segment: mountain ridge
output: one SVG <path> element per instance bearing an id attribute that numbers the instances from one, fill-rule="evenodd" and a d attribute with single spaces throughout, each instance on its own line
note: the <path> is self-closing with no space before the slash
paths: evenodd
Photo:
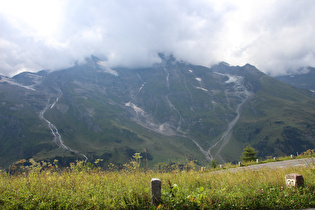
<path id="1" fill-rule="evenodd" d="M 188 160 L 198 160 L 201 165 L 214 158 L 220 162 L 237 161 L 245 144 L 251 144 L 258 150 L 261 157 L 294 153 L 314 147 L 314 100 L 299 90 L 278 81 L 266 75 L 250 64 L 235 67 L 222 63 L 209 68 L 178 61 L 173 57 L 161 56 L 162 62 L 151 67 L 139 69 L 130 69 L 121 67 L 113 68 L 108 67 L 105 61 L 92 57 L 83 64 L 55 72 L 23 73 L 7 79 L 0 82 L 1 112 L 1 153 L 0 165 L 5 166 L 8 161 L 15 161 L 22 158 L 52 159 L 57 157 L 66 163 L 78 158 L 92 160 L 103 157 L 105 164 L 111 163 L 121 164 L 131 158 L 134 152 L 138 152 L 149 158 L 150 166 L 162 162 L 182 162 Z M 16 130 L 21 130 L 18 136 L 11 134 Z M 62 142 L 56 140 L 57 133 L 61 136 Z M 13 123 L 13 127 L 7 126 L 9 122 Z"/>

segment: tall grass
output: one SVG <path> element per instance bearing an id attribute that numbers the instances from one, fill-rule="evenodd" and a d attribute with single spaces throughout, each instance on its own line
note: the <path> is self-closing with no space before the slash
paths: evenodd
<path id="1" fill-rule="evenodd" d="M 77 162 L 69 168 L 61 170 L 54 167 L 42 168 L 43 164 L 33 164 L 29 169 L 14 175 L 4 172 L 0 173 L 0 209 L 7 209 L 157 209 L 232 209 L 270 209 L 295 209 L 315 207 L 315 168 L 314 164 L 302 167 L 276 169 L 264 168 L 258 171 L 242 170 L 231 172 L 225 170 L 209 172 L 202 172 L 194 170 L 186 171 L 179 171 L 166 173 L 150 170 L 145 171 L 137 170 L 103 171 L 98 168 L 88 167 L 81 162 Z M 151 178 L 159 178 L 162 182 L 162 203 L 158 206 L 150 206 L 150 182 Z M 286 188 L 284 176 L 292 172 L 302 174 L 305 180 L 305 186 L 301 188 Z"/>

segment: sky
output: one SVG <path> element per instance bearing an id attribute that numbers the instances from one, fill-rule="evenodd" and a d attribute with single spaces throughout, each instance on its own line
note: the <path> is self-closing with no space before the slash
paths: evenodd
<path id="1" fill-rule="evenodd" d="M 262 71 L 273 76 L 286 74 L 295 71 L 301 67 L 315 66 L 315 1 L 311 0 L 175 0 L 50 0 L 0 0 L 0 74 L 12 76 L 22 71 L 38 71 L 44 69 L 57 70 L 73 66 L 76 61 L 80 63 L 84 62 L 85 58 L 94 55 L 106 61 L 109 66 L 146 67 L 160 61 L 158 53 L 172 54 L 179 60 L 208 67 L 224 60 L 231 65 L 243 65 L 250 63 Z"/>

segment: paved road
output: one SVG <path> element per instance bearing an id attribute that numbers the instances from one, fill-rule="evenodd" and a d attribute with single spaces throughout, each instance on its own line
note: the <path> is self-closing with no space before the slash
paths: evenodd
<path id="1" fill-rule="evenodd" d="M 242 167 L 234 168 L 230 169 L 229 171 L 244 170 L 249 170 L 247 169 L 253 170 L 257 170 L 264 167 L 269 168 L 278 168 L 289 167 L 293 167 L 305 165 L 315 165 L 315 158 L 308 158 L 304 159 L 297 159 L 282 161 L 272 162 L 268 163 L 251 165 L 246 167 Z"/>

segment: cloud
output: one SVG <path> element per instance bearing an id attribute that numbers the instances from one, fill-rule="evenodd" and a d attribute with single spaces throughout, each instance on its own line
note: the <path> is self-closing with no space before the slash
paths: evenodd
<path id="1" fill-rule="evenodd" d="M 159 61 L 158 52 L 172 53 L 177 59 L 208 66 L 224 60 L 233 65 L 253 64 L 263 71 L 270 74 L 284 74 L 288 71 L 293 71 L 302 66 L 315 66 L 315 43 L 313 39 L 315 30 L 313 26 L 315 2 L 304 0 L 297 1 L 291 0 L 280 0 L 276 1 L 266 0 L 253 1 L 247 0 L 233 1 L 187 0 L 183 1 L 177 0 L 148 0 L 144 1 L 136 0 L 117 1 L 111 0 L 93 0 L 89 1 L 77 0 L 64 1 L 60 0 L 50 1 L 30 0 L 26 2 L 21 0 L 14 0 L 0 3 L 0 74 L 12 75 L 23 70 L 37 71 L 43 69 L 57 69 L 69 67 L 76 61 L 83 62 L 84 58 L 92 54 L 102 58 L 107 58 L 111 66 L 121 65 L 131 67 L 144 67 Z"/>

